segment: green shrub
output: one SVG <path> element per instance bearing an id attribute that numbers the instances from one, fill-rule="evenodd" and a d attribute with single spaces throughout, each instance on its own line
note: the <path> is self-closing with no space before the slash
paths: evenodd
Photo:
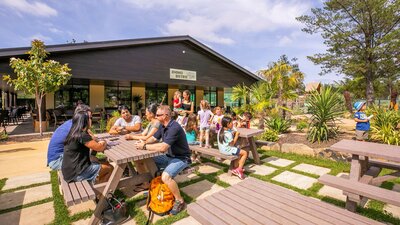
<path id="1" fill-rule="evenodd" d="M 265 123 L 265 124 L 270 130 L 274 130 L 275 131 L 279 134 L 287 132 L 291 125 L 291 120 L 284 120 L 283 118 L 279 117 L 270 117 L 272 118 L 268 118 L 264 119 Z"/>
<path id="2" fill-rule="evenodd" d="M 107 133 L 115 123 L 118 118 L 120 118 L 121 115 L 120 115 L 119 111 L 114 111 L 111 113 L 111 117 L 107 122 L 106 129 Z"/>
<path id="3" fill-rule="evenodd" d="M 400 130 L 396 128 L 400 121 L 400 113 L 395 111 L 388 110 L 376 107 L 370 107 L 366 114 L 375 114 L 371 122 L 371 139 L 384 143 L 394 145 L 400 145 Z"/>
<path id="4" fill-rule="evenodd" d="M 335 123 L 336 119 L 343 113 L 341 106 L 343 103 L 338 92 L 333 91 L 329 86 L 325 88 L 321 88 L 320 92 L 316 91 L 311 92 L 306 101 L 309 107 L 309 111 L 312 115 L 307 137 L 310 142 L 317 142 L 325 141 L 336 136 L 338 130 Z"/>
<path id="5" fill-rule="evenodd" d="M 296 126 L 296 130 L 301 132 L 306 128 L 308 127 L 308 122 L 303 120 L 301 121 L 299 121 Z"/>
<path id="6" fill-rule="evenodd" d="M 265 130 L 261 137 L 261 140 L 269 141 L 271 142 L 275 142 L 279 140 L 278 133 L 274 130 L 266 129 L 268 130 Z"/>

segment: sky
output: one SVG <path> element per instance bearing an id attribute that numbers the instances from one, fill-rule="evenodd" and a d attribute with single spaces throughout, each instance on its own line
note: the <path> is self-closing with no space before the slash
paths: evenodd
<path id="1" fill-rule="evenodd" d="M 40 39 L 47 45 L 68 43 L 74 40 L 79 43 L 85 41 L 89 42 L 183 35 L 189 35 L 248 70 L 255 73 L 259 70 L 267 68 L 270 63 L 278 60 L 281 55 L 285 54 L 290 58 L 296 58 L 301 71 L 305 73 L 305 83 L 316 81 L 324 83 L 332 83 L 341 78 L 333 74 L 320 76 L 320 66 L 314 64 L 306 58 L 313 54 L 325 52 L 326 48 L 320 35 L 310 35 L 301 31 L 304 26 L 294 18 L 310 13 L 311 8 L 321 7 L 321 0 L 173 0 L 33 0 L 0 0 L 0 48 L 27 47 L 33 39 Z"/>

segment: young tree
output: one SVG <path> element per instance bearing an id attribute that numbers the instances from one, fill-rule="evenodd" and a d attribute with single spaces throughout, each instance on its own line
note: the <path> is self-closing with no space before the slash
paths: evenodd
<path id="1" fill-rule="evenodd" d="M 400 53 L 400 12 L 400 1 L 392 0 L 327 0 L 324 4 L 323 8 L 316 8 L 312 9 L 312 15 L 306 15 L 296 18 L 307 26 L 302 30 L 311 34 L 320 32 L 322 36 L 325 39 L 324 44 L 328 47 L 327 52 L 308 57 L 313 63 L 322 65 L 323 70 L 321 74 L 336 72 L 346 75 L 351 78 L 364 77 L 366 85 L 366 92 L 367 102 L 371 105 L 374 101 L 374 89 L 373 84 L 377 77 L 399 75 L 400 61 L 399 57 Z"/>
<path id="2" fill-rule="evenodd" d="M 32 40 L 32 49 L 26 53 L 29 54 L 29 59 L 24 59 L 10 58 L 10 65 L 13 69 L 16 76 L 15 80 L 9 75 L 4 76 L 4 80 L 9 84 L 13 86 L 15 90 L 19 90 L 24 92 L 27 94 L 34 94 L 38 108 L 40 129 L 40 135 L 42 135 L 42 117 L 41 106 L 43 97 L 48 93 L 54 92 L 67 83 L 71 76 L 69 72 L 71 70 L 67 64 L 61 65 L 60 63 L 53 60 L 46 60 L 49 53 L 45 50 L 45 46 L 43 42 L 39 40 Z"/>

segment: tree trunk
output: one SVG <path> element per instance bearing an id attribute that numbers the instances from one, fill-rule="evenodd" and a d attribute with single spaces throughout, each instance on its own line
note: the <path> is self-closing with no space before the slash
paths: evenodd
<path id="1" fill-rule="evenodd" d="M 375 98 L 374 97 L 374 92 L 373 81 L 371 77 L 372 76 L 367 76 L 366 79 L 366 91 L 367 105 L 373 105 L 374 103 Z M 367 73 L 371 73 L 370 71 Z"/>
<path id="2" fill-rule="evenodd" d="M 279 82 L 278 94 L 278 98 L 277 102 L 279 109 L 278 111 L 280 116 L 283 116 L 283 109 L 281 108 L 282 106 L 282 95 L 283 87 L 282 80 L 277 81 Z"/>
<path id="3" fill-rule="evenodd" d="M 344 91 L 343 94 L 345 101 L 345 105 L 347 110 L 351 113 L 353 112 L 352 110 L 351 99 L 351 95 L 349 91 Z"/>

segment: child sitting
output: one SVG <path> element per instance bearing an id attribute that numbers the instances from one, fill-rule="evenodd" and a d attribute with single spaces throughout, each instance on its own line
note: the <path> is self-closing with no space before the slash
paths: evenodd
<path id="1" fill-rule="evenodd" d="M 235 128 L 237 128 L 239 124 L 239 122 L 238 122 L 236 113 L 232 111 L 231 116 L 234 129 Z"/>
<path id="2" fill-rule="evenodd" d="M 234 161 L 235 165 L 235 169 L 232 170 L 231 173 L 237 176 L 241 179 L 245 178 L 243 167 L 248 155 L 247 151 L 239 149 L 238 147 L 234 147 L 239 137 L 239 132 L 236 131 L 236 132 L 232 130 L 233 128 L 232 118 L 228 117 L 223 117 L 221 123 L 223 128 L 219 130 L 217 137 L 218 147 L 220 151 L 222 154 L 231 155 L 236 155 L 240 158 Z"/>
<path id="3" fill-rule="evenodd" d="M 198 131 L 198 129 L 197 118 L 195 114 L 190 114 L 188 118 L 187 124 L 185 128 L 186 134 L 186 138 L 189 145 L 198 145 L 201 143 L 196 140 L 198 138 L 196 138 Z M 192 158 L 191 156 L 192 162 L 198 161 L 197 159 L 197 155 L 194 153 L 192 153 Z"/>
<path id="4" fill-rule="evenodd" d="M 174 95 L 173 104 L 173 111 L 177 111 L 181 110 L 182 106 L 181 92 L 179 91 L 175 91 Z"/>
<path id="5" fill-rule="evenodd" d="M 244 112 L 242 116 L 241 118 L 240 116 L 240 121 L 238 125 L 238 127 L 245 128 L 249 129 L 250 127 L 250 122 L 252 118 L 252 116 L 250 112 Z"/>
<path id="6" fill-rule="evenodd" d="M 201 100 L 200 105 L 200 111 L 198 111 L 198 119 L 200 122 L 200 147 L 202 147 L 203 139 L 203 135 L 205 139 L 205 147 L 208 148 L 210 147 L 209 142 L 210 121 L 213 116 L 213 114 L 210 110 L 210 106 L 207 100 Z"/>

